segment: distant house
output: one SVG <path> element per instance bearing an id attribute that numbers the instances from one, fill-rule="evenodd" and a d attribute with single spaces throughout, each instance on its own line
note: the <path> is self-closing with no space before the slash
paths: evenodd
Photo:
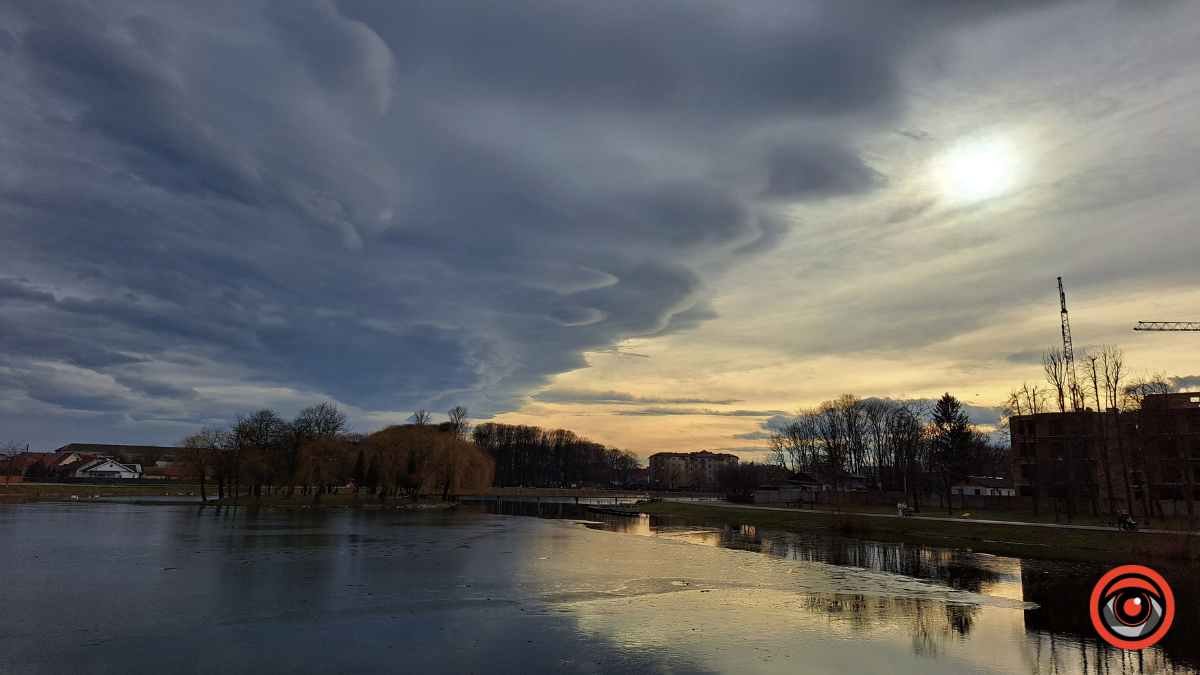
<path id="1" fill-rule="evenodd" d="M 72 477 L 72 472 L 89 462 L 95 459 L 95 456 L 81 454 L 77 452 L 70 452 L 58 455 L 48 466 L 48 475 L 53 479 L 59 480 L 65 478 Z"/>
<path id="2" fill-rule="evenodd" d="M 628 484 L 631 487 L 647 487 L 650 483 L 650 472 L 648 467 L 646 468 L 640 468 L 632 470 L 629 475 Z"/>
<path id="3" fill-rule="evenodd" d="M 986 477 L 970 476 L 965 480 L 956 483 L 951 489 L 952 494 L 973 496 L 1016 496 L 1016 488 L 1012 481 L 1006 479 L 994 477 Z"/>
<path id="4" fill-rule="evenodd" d="M 871 479 L 866 476 L 838 470 L 830 470 L 820 469 L 815 472 L 815 477 L 820 483 L 822 490 L 829 491 L 866 491 L 871 489 Z"/>
<path id="5" fill-rule="evenodd" d="M 105 479 L 136 479 L 142 476 L 142 467 L 138 464 L 127 465 L 118 462 L 112 458 L 100 457 L 84 463 L 76 469 L 71 471 L 71 477 L 80 478 Z"/>
<path id="6" fill-rule="evenodd" d="M 120 463 L 114 457 L 81 454 L 77 452 L 70 452 L 61 455 L 48 465 L 48 475 L 54 480 L 60 481 L 71 478 L 102 479 L 134 479 L 142 477 L 142 465 L 135 463 Z"/>
<path id="7" fill-rule="evenodd" d="M 754 503 L 758 504 L 767 503 L 807 503 L 816 501 L 816 493 L 821 490 L 821 482 L 808 474 L 797 472 L 788 477 L 780 485 L 767 485 L 756 487 L 754 491 Z"/>

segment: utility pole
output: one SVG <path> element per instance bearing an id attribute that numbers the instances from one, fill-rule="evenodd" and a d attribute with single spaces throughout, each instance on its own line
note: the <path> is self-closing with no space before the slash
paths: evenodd
<path id="1" fill-rule="evenodd" d="M 1062 278 L 1058 277 L 1058 288 L 1060 297 L 1061 315 L 1061 325 L 1064 351 L 1069 379 L 1068 387 L 1070 392 L 1073 410 L 1079 410 L 1081 404 L 1074 363 L 1072 342 Z"/>

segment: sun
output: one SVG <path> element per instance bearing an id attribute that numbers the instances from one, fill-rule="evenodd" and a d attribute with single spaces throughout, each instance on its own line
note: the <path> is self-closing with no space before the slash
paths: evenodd
<path id="1" fill-rule="evenodd" d="M 961 190 L 974 195 L 981 196 L 996 191 L 1002 184 L 1006 176 L 1005 163 L 1000 153 L 994 150 L 987 150 L 964 155 L 957 159 L 953 165 L 950 178 L 953 184 Z"/>

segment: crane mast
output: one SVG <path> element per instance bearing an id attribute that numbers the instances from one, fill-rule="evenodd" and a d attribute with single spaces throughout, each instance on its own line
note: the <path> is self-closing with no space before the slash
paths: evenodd
<path id="1" fill-rule="evenodd" d="M 1061 313 L 1061 324 L 1064 354 L 1069 378 L 1068 384 L 1072 403 L 1072 408 L 1077 411 L 1080 407 L 1078 396 L 1079 390 L 1076 375 L 1073 354 L 1073 349 L 1064 289 L 1061 277 L 1057 277 L 1060 299 Z"/>

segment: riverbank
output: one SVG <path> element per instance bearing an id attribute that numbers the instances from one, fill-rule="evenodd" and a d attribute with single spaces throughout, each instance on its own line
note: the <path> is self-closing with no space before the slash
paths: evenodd
<path id="1" fill-rule="evenodd" d="M 149 496 L 154 497 L 185 496 L 189 497 L 199 495 L 199 485 L 174 483 L 159 485 L 137 484 L 133 485 L 76 483 L 18 483 L 7 485 L 0 482 L 0 503 L 16 503 L 78 499 L 97 497 L 132 497 Z"/>
<path id="2" fill-rule="evenodd" d="M 1110 530 L 1043 527 L 1039 525 L 926 518 L 895 518 L 877 517 L 867 514 L 796 510 L 772 510 L 732 507 L 725 503 L 693 503 L 657 502 L 638 506 L 639 510 L 647 514 L 681 516 L 702 526 L 748 525 L 904 543 L 963 548 L 973 551 L 1007 556 L 1124 562 L 1136 562 L 1147 557 L 1188 560 L 1200 560 L 1200 537 L 1182 534 L 1132 533 Z"/>
<path id="3" fill-rule="evenodd" d="M 377 495 L 372 495 L 365 492 L 356 495 L 349 489 L 343 488 L 340 492 L 332 494 L 320 494 L 318 499 L 314 499 L 314 494 L 305 495 L 298 492 L 289 497 L 285 494 L 261 495 L 242 495 L 238 498 L 210 499 L 205 504 L 217 506 L 246 506 L 292 508 L 363 508 L 367 509 L 390 508 L 452 508 L 458 505 L 457 501 L 426 497 L 415 500 L 408 497 L 390 498 L 381 503 Z"/>

